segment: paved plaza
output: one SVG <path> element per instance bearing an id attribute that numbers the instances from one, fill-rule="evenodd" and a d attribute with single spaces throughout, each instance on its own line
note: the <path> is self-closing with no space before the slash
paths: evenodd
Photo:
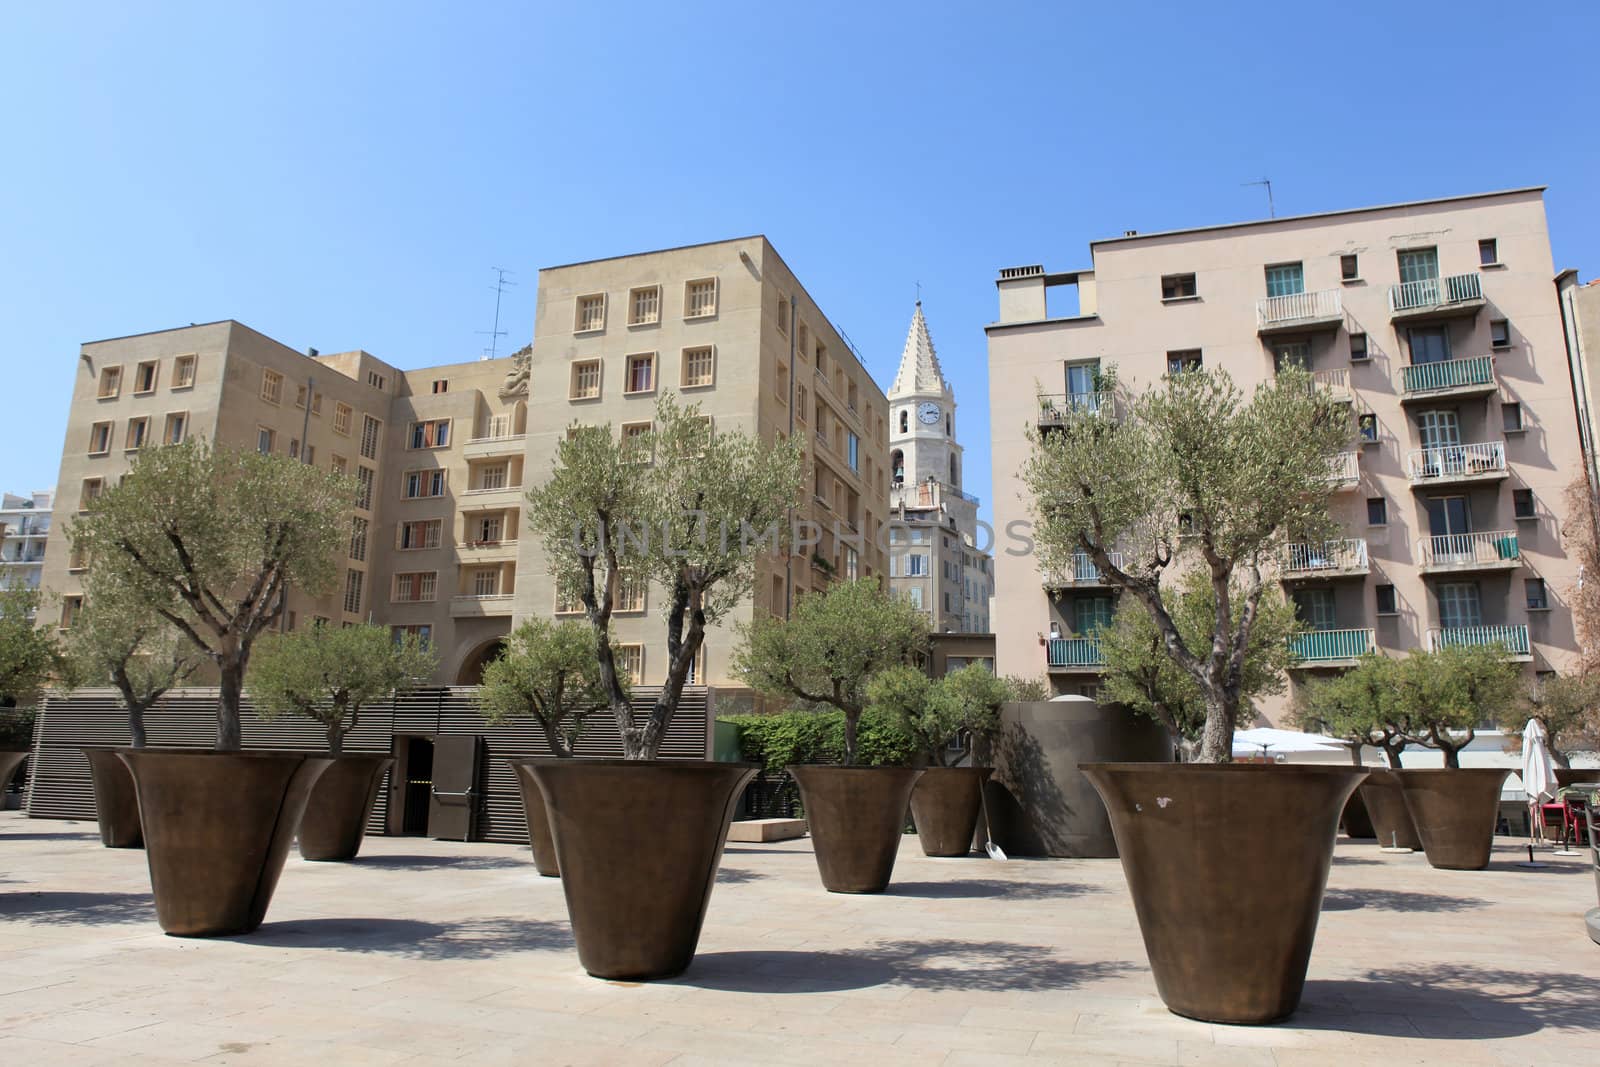
<path id="1" fill-rule="evenodd" d="M 869 1064 L 1142 1063 L 1209 1065 L 1595 1064 L 1600 1061 L 1600 948 L 1585 937 L 1582 914 L 1596 902 L 1587 860 L 1551 858 L 1543 871 L 1518 869 L 1516 841 L 1503 839 L 1487 872 L 1432 871 L 1421 856 L 1384 856 L 1371 844 L 1340 842 L 1301 1013 L 1279 1027 L 1205 1025 L 1168 1014 L 1157 997 L 1119 865 L 1116 861 L 928 860 L 907 836 L 889 894 L 834 896 L 820 889 L 808 841 L 728 847 L 695 965 L 679 980 L 654 984 L 601 983 L 578 969 L 558 881 L 537 877 L 524 847 L 372 837 L 355 864 L 312 864 L 291 857 L 264 928 L 251 937 L 203 942 L 164 937 L 155 923 L 143 853 L 102 849 L 92 824 L 29 820 L 0 813 L 0 1063 L 25 1065 L 194 1063 L 465 1064 L 865 1063 Z"/>

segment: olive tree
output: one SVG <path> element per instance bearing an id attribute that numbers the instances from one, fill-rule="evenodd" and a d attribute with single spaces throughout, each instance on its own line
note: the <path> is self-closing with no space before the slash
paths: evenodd
<path id="1" fill-rule="evenodd" d="M 1310 681 L 1299 691 L 1291 713 L 1292 721 L 1301 729 L 1324 733 L 1352 743 L 1353 762 L 1360 763 L 1360 746 L 1369 745 L 1382 750 L 1390 769 L 1401 769 L 1401 754 L 1410 743 L 1411 727 L 1408 713 L 1399 700 L 1398 683 L 1401 661 L 1375 653 L 1363 657 L 1355 667 L 1329 678 Z"/>
<path id="2" fill-rule="evenodd" d="M 119 692 L 127 713 L 132 748 L 143 748 L 147 743 L 145 717 L 168 691 L 189 681 L 205 662 L 199 650 L 162 618 L 137 602 L 121 599 L 108 590 L 98 592 L 92 580 L 86 588 L 85 604 L 65 640 L 69 676 L 74 686 L 110 684 Z"/>
<path id="3" fill-rule="evenodd" d="M 833 707 L 845 715 L 845 765 L 853 765 L 857 754 L 857 728 L 868 699 L 867 686 L 876 675 L 895 666 L 908 665 L 926 652 L 929 630 L 925 615 L 904 599 L 889 595 L 875 579 L 865 578 L 835 584 L 801 598 L 789 619 L 761 615 L 741 629 L 742 640 L 734 659 L 734 672 L 759 693 L 803 701 L 812 708 Z"/>
<path id="4" fill-rule="evenodd" d="M 15 707 L 31 702 L 50 679 L 60 664 L 60 650 L 52 629 L 38 622 L 42 598 L 38 590 L 20 585 L 0 586 L 0 707 Z"/>
<path id="5" fill-rule="evenodd" d="M 324 726 L 330 756 L 341 757 L 345 737 L 358 726 L 363 708 L 395 694 L 407 692 L 424 684 L 437 665 L 437 656 L 415 635 L 392 634 L 385 626 L 366 624 L 344 627 L 319 624 L 306 629 L 266 635 L 260 642 L 247 675 L 248 690 L 256 714 L 269 721 L 285 714 L 298 714 Z"/>
<path id="6" fill-rule="evenodd" d="M 482 681 L 474 696 L 487 721 L 496 725 L 518 716 L 528 716 L 539 726 L 555 756 L 569 758 L 583 730 L 585 713 L 607 707 L 607 695 L 598 671 L 597 642 L 593 628 L 581 622 L 531 619 L 524 622 L 506 638 L 503 654 L 484 669 Z"/>
<path id="7" fill-rule="evenodd" d="M 87 554 L 90 585 L 120 600 L 136 602 L 177 629 L 216 667 L 220 689 L 216 749 L 225 753 L 240 749 L 240 707 L 245 675 L 255 643 L 281 620 L 291 588 L 321 596 L 335 588 L 347 544 L 356 487 L 354 480 L 281 456 L 216 447 L 199 438 L 180 444 L 143 450 L 126 476 L 97 499 L 94 510 L 68 530 L 75 550 Z"/>
<path id="8" fill-rule="evenodd" d="M 800 451 L 791 440 L 765 442 L 743 431 L 717 430 L 695 405 L 684 406 L 670 392 L 659 399 L 652 431 L 623 440 L 608 427 L 575 426 L 559 445 L 552 477 L 527 493 L 529 528 L 540 540 L 557 586 L 578 598 L 595 635 L 600 683 L 620 733 L 626 758 L 655 759 L 707 631 L 752 594 L 759 552 L 781 550 L 790 539 L 783 525 L 801 490 Z M 647 581 L 662 591 L 668 661 L 665 681 L 647 716 L 635 717 L 611 641 L 610 624 L 621 583 L 628 578 Z"/>
<path id="9" fill-rule="evenodd" d="M 1246 697 L 1248 656 L 1275 566 L 1288 542 L 1323 540 L 1333 531 L 1326 504 L 1337 457 L 1352 436 L 1349 414 L 1297 367 L 1287 366 L 1247 398 L 1224 372 L 1186 368 L 1134 398 L 1120 422 L 1097 410 L 1070 410 L 1049 431 L 1030 430 L 1035 446 L 1022 472 L 1031 501 L 1037 547 L 1045 569 L 1071 568 L 1075 556 L 1085 554 L 1108 582 L 1148 612 L 1167 656 L 1198 685 L 1206 712 L 1197 759 L 1210 763 L 1231 760 L 1231 738 Z M 1162 592 L 1162 578 L 1190 560 L 1212 588 L 1212 615 L 1198 641 L 1184 634 Z"/>
<path id="10" fill-rule="evenodd" d="M 1519 706 L 1525 724 L 1527 720 L 1537 718 L 1544 726 L 1553 760 L 1563 768 L 1570 767 L 1570 755 L 1576 752 L 1600 750 L 1600 676 L 1585 674 L 1557 674 L 1528 681 L 1523 689 Z M 1511 739 L 1514 745 L 1520 745 L 1520 732 Z"/>
<path id="11" fill-rule="evenodd" d="M 1521 672 L 1502 644 L 1452 645 L 1429 651 L 1417 649 L 1398 662 L 1395 681 L 1396 702 L 1405 722 L 1407 740 L 1442 751 L 1446 768 L 1459 768 L 1459 753 L 1473 741 L 1481 724 L 1501 721 L 1517 699 Z"/>
<path id="12" fill-rule="evenodd" d="M 897 718 L 929 764 L 936 767 L 950 766 L 952 755 L 965 754 L 951 746 L 964 733 L 973 739 L 992 739 L 999 726 L 998 710 L 1009 694 L 1009 687 L 983 665 L 974 663 L 935 680 L 919 669 L 906 665 L 889 668 L 872 679 L 867 686 L 868 707 L 877 708 Z"/>

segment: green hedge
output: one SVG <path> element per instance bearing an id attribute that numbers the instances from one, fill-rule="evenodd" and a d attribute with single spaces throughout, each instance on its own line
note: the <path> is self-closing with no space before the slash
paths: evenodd
<path id="1" fill-rule="evenodd" d="M 738 727 L 742 759 L 762 765 L 766 773 L 780 773 L 786 765 L 796 763 L 842 763 L 844 747 L 844 714 L 838 710 L 816 711 L 792 710 L 778 714 L 732 716 L 722 720 Z M 906 766 L 912 763 L 916 755 L 915 745 L 898 721 L 889 715 L 868 708 L 858 723 L 857 763 L 869 766 Z"/>
<path id="2" fill-rule="evenodd" d="M 0 748 L 14 749 L 27 748 L 32 746 L 36 710 L 32 708 L 0 708 Z"/>

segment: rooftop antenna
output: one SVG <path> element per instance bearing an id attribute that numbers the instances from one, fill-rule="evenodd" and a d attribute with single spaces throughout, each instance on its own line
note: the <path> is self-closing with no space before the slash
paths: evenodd
<path id="1" fill-rule="evenodd" d="M 491 331 L 475 331 L 480 335 L 489 335 L 491 339 L 487 358 L 491 360 L 496 357 L 498 337 L 506 335 L 506 331 L 500 330 L 498 325 L 502 295 L 505 287 L 518 284 L 507 280 L 507 275 L 515 273 L 504 268 L 492 267 L 497 273 L 497 283 L 492 287 L 496 294 L 494 324 Z"/>
<path id="2" fill-rule="evenodd" d="M 1271 179 L 1263 178 L 1259 180 L 1249 181 L 1241 184 L 1245 186 L 1250 186 L 1255 185 L 1264 186 L 1269 200 L 1269 218 L 1275 218 L 1275 205 L 1273 199 Z"/>

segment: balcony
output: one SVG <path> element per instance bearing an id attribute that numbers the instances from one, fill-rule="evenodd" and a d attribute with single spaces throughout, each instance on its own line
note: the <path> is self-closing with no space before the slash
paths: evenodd
<path id="1" fill-rule="evenodd" d="M 1481 625 L 1432 628 L 1427 632 L 1429 651 L 1450 647 L 1474 647 L 1500 645 L 1505 648 L 1509 657 L 1519 661 L 1531 661 L 1531 647 L 1528 628 L 1525 624 L 1507 625 Z"/>
<path id="2" fill-rule="evenodd" d="M 1093 638 L 1081 637 L 1066 638 L 1052 638 L 1048 640 L 1047 651 L 1048 668 L 1052 671 L 1097 673 L 1104 667 L 1105 662 L 1099 642 Z"/>
<path id="3" fill-rule="evenodd" d="M 1445 397 L 1469 397 L 1490 395 L 1498 391 L 1492 356 L 1480 356 L 1402 366 L 1401 404 L 1432 401 Z"/>
<path id="4" fill-rule="evenodd" d="M 469 460 L 523 455 L 526 434 L 491 434 L 472 438 L 463 446 L 463 457 Z"/>
<path id="5" fill-rule="evenodd" d="M 1388 297 L 1392 321 L 1396 322 L 1473 316 L 1485 305 L 1479 273 L 1431 278 L 1402 283 L 1390 287 Z"/>
<path id="6" fill-rule="evenodd" d="M 1412 450 L 1408 457 L 1408 470 L 1412 487 L 1501 481 L 1509 476 L 1503 442 L 1485 442 Z"/>
<path id="7" fill-rule="evenodd" d="M 1292 543 L 1284 546 L 1281 577 L 1284 581 L 1365 576 L 1369 572 L 1367 542 L 1363 539 L 1341 539 L 1318 543 Z"/>
<path id="8" fill-rule="evenodd" d="M 1113 422 L 1117 417 L 1116 396 L 1111 390 L 1079 393 L 1038 394 L 1039 408 L 1039 427 L 1058 427 L 1064 424 L 1070 414 L 1083 414 L 1102 417 Z"/>
<path id="9" fill-rule="evenodd" d="M 1257 302 L 1258 335 L 1295 332 L 1312 332 L 1320 330 L 1337 330 L 1343 323 L 1342 294 L 1338 289 L 1284 295 L 1262 299 Z"/>
<path id="10" fill-rule="evenodd" d="M 1360 453 L 1355 451 L 1337 453 L 1330 461 L 1328 479 L 1330 491 L 1335 493 L 1351 491 L 1358 487 L 1360 476 Z"/>
<path id="11" fill-rule="evenodd" d="M 1417 542 L 1421 573 L 1428 574 L 1513 570 L 1521 564 L 1517 532 L 1504 530 L 1424 537 Z"/>
<path id="12" fill-rule="evenodd" d="M 461 594 L 452 597 L 450 603 L 450 614 L 452 618 L 469 618 L 508 617 L 512 614 L 514 595 L 507 593 L 487 595 Z"/>
<path id="13" fill-rule="evenodd" d="M 495 510 L 513 508 L 520 508 L 523 502 L 523 487 L 519 484 L 493 488 L 482 488 L 463 491 L 459 496 L 459 510 L 468 511 Z"/>
<path id="14" fill-rule="evenodd" d="M 1293 669 L 1341 668 L 1357 665 L 1359 658 L 1375 650 L 1374 630 L 1367 629 L 1315 630 L 1289 638 L 1292 661 L 1290 665 Z"/>
<path id="15" fill-rule="evenodd" d="M 518 539 L 488 541 L 470 541 L 458 543 L 457 549 L 463 563 L 476 564 L 496 562 L 515 562 L 517 558 Z"/>
<path id="16" fill-rule="evenodd" d="M 1048 572 L 1044 577 L 1044 587 L 1048 590 L 1057 590 L 1073 588 L 1105 587 L 1109 584 L 1088 553 L 1075 553 L 1070 566 L 1063 571 L 1059 569 Z M 1123 564 L 1123 553 L 1111 550 L 1107 555 L 1113 565 L 1120 569 Z"/>

